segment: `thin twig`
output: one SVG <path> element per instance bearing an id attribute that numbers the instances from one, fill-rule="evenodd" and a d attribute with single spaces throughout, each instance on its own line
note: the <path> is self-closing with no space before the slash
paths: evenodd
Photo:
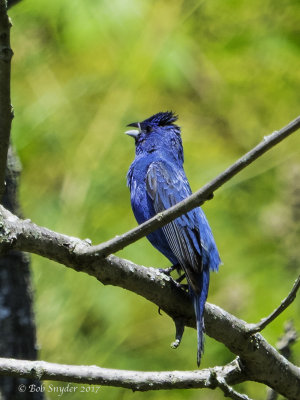
<path id="1" fill-rule="evenodd" d="M 10 83 L 11 61 L 13 53 L 10 44 L 10 31 L 11 23 L 7 14 L 7 6 L 5 0 L 0 0 L 0 202 L 4 192 L 6 164 L 10 137 L 11 123 L 13 116 L 11 105 L 10 92 Z"/>
<path id="2" fill-rule="evenodd" d="M 240 393 L 236 391 L 230 386 L 229 387 L 228 383 L 223 375 L 217 374 L 214 368 L 210 369 L 211 373 L 209 383 L 209 387 L 217 387 L 221 389 L 226 397 L 230 397 L 234 400 L 251 400 L 247 395 L 243 394 Z M 240 368 L 240 361 L 238 356 L 233 362 L 234 363 L 235 361 Z"/>
<path id="3" fill-rule="evenodd" d="M 288 295 L 274 311 L 267 317 L 262 319 L 259 323 L 255 324 L 250 324 L 249 323 L 248 334 L 252 334 L 258 332 L 260 332 L 269 324 L 283 312 L 294 300 L 296 298 L 297 292 L 300 286 L 300 274 L 294 283 L 293 287 Z"/>
<path id="4" fill-rule="evenodd" d="M 289 360 L 291 359 L 291 349 L 293 345 L 294 345 L 298 338 L 298 335 L 292 320 L 288 321 L 284 324 L 284 333 L 282 337 L 280 337 L 276 345 L 276 347 L 281 354 L 286 358 Z"/>
<path id="5" fill-rule="evenodd" d="M 238 173 L 270 149 L 294 132 L 300 128 L 300 116 L 294 120 L 280 130 L 274 132 L 266 137 L 254 148 L 244 155 L 228 168 L 214 179 L 192 195 L 165 211 L 158 214 L 144 223 L 133 229 L 104 243 L 94 246 L 89 249 L 89 253 L 97 256 L 101 256 L 105 257 L 120 250 L 168 223 L 183 214 L 184 214 L 198 206 L 202 205 L 206 201 L 212 198 L 214 192 Z"/>
<path id="6" fill-rule="evenodd" d="M 218 386 L 221 389 L 225 395 L 225 397 L 229 397 L 233 399 L 234 400 L 251 400 L 247 395 L 239 393 L 240 392 L 235 391 L 232 387 L 227 384 L 223 377 L 222 378 L 218 377 L 217 376 Z"/>

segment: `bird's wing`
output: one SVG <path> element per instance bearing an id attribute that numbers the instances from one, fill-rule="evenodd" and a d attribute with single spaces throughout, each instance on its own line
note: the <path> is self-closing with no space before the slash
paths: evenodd
<path id="1" fill-rule="evenodd" d="M 199 226 L 200 220 L 199 209 L 195 209 L 169 223 L 162 228 L 163 232 L 170 247 L 186 274 L 187 280 L 196 295 L 199 291 L 199 277 L 203 268 L 203 256 L 202 258 L 203 249 L 201 242 Z M 169 164 L 160 161 L 151 163 L 148 169 L 146 179 L 146 188 L 149 196 L 153 203 L 154 210 L 157 213 L 169 208 L 187 197 L 191 194 L 191 190 L 184 172 L 181 168 L 179 169 L 172 168 Z"/>

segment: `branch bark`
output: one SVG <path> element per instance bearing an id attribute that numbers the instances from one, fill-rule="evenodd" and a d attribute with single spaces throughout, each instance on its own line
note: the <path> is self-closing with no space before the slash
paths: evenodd
<path id="1" fill-rule="evenodd" d="M 13 52 L 10 46 L 10 33 L 11 23 L 7 13 L 7 6 L 5 0 L 0 0 L 0 202 L 4 193 L 5 183 L 5 174 L 9 144 L 11 125 L 13 116 L 10 95 L 10 84 L 11 60 Z"/>
<path id="2" fill-rule="evenodd" d="M 187 293 L 179 288 L 172 278 L 160 272 L 156 269 L 143 267 L 112 255 L 106 258 L 96 257 L 88 251 L 90 247 L 89 243 L 73 237 L 69 237 L 36 225 L 29 220 L 22 220 L 12 214 L 1 206 L 0 211 L 0 235 L 2 239 L 2 250 L 13 248 L 38 254 L 63 264 L 77 271 L 81 271 L 93 276 L 104 284 L 108 284 L 121 287 L 136 293 L 152 302 L 162 309 L 174 320 L 179 320 L 186 326 L 195 327 L 195 319 L 192 304 Z M 282 356 L 258 333 L 249 335 L 249 324 L 239 319 L 216 306 L 207 303 L 205 310 L 205 324 L 207 334 L 226 345 L 233 353 L 240 356 L 242 369 L 248 380 L 252 380 L 266 384 L 289 399 L 296 400 L 300 398 L 300 369 L 288 361 Z"/>
<path id="3" fill-rule="evenodd" d="M 110 369 L 93 366 L 65 365 L 60 364 L 50 363 L 43 361 L 32 361 L 0 358 L 0 374 L 29 378 L 37 378 L 41 380 L 48 380 L 72 382 L 77 383 L 119 387 L 127 388 L 136 391 L 141 391 L 190 388 L 209 388 L 214 389 L 220 386 L 219 381 L 223 383 L 224 381 L 230 384 L 240 383 L 246 378 L 241 370 L 237 360 L 232 361 L 231 363 L 222 367 L 192 371 L 178 371 L 146 372 Z"/>
<path id="4" fill-rule="evenodd" d="M 174 206 L 158 214 L 144 223 L 133 229 L 108 241 L 92 247 L 88 251 L 96 256 L 101 256 L 105 257 L 120 250 L 170 222 L 176 218 L 190 211 L 196 207 L 200 206 L 213 197 L 213 193 L 225 183 L 250 164 L 269 150 L 300 128 L 300 116 L 281 129 L 267 136 L 254 148 L 244 155 L 228 168 L 211 181 L 196 192 L 184 200 L 178 203 Z"/>

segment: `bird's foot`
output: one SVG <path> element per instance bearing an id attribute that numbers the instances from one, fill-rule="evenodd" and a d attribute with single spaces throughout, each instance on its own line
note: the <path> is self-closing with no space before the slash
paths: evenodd
<path id="1" fill-rule="evenodd" d="M 182 278 L 179 283 L 177 280 L 173 280 L 173 282 L 177 288 L 182 289 L 180 290 L 188 291 L 189 289 L 188 284 L 184 284 L 180 283 L 181 281 L 184 278 L 180 277 L 181 278 Z"/>
<path id="2" fill-rule="evenodd" d="M 183 290 L 187 292 L 189 291 L 189 287 L 188 284 L 179 284 L 179 287 Z"/>
<path id="3" fill-rule="evenodd" d="M 178 271 L 179 267 L 180 268 L 179 264 L 176 264 L 168 268 L 159 268 L 159 272 L 163 273 L 168 276 L 170 276 L 173 271 L 176 270 Z"/>

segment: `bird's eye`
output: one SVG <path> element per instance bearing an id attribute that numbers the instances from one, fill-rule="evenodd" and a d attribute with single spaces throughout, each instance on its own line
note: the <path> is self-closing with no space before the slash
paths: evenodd
<path id="1" fill-rule="evenodd" d="M 148 132 L 148 134 L 152 131 L 152 127 L 148 126 L 147 126 L 145 130 L 147 134 Z"/>

